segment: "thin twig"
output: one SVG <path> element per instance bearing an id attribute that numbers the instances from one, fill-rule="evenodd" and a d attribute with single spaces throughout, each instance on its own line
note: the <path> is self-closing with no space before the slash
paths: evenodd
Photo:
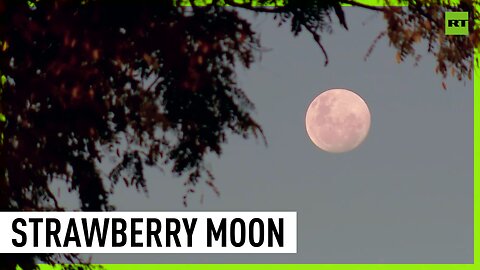
<path id="1" fill-rule="evenodd" d="M 384 7 L 372 6 L 361 3 L 356 2 L 351 0 L 343 0 L 340 2 L 347 4 L 349 4 L 353 6 L 360 7 L 371 10 L 376 11 L 384 12 L 387 10 Z"/>
<path id="2" fill-rule="evenodd" d="M 52 191 L 47 187 L 45 189 L 46 192 L 53 201 L 54 203 L 54 205 L 56 209 L 54 210 L 63 210 L 63 208 L 59 206 L 59 204 Z"/>
<path id="3" fill-rule="evenodd" d="M 325 60 L 324 65 L 327 66 L 329 62 L 329 59 L 326 51 L 323 45 L 320 40 L 320 35 L 317 33 L 312 29 L 311 28 L 304 25 L 305 28 L 312 34 L 313 38 L 322 51 L 325 57 Z"/>
<path id="4" fill-rule="evenodd" d="M 156 84 L 160 78 L 160 76 L 157 76 L 155 80 L 149 85 L 151 86 L 148 86 L 146 90 L 147 92 L 150 91 L 153 86 L 156 85 Z"/>
<path id="5" fill-rule="evenodd" d="M 366 61 L 369 56 L 370 56 L 373 51 L 373 50 L 380 39 L 384 37 L 387 33 L 386 31 L 383 31 L 379 34 L 378 34 L 369 48 L 365 56 L 364 57 L 364 61 Z"/>
<path id="6" fill-rule="evenodd" d="M 236 3 L 235 1 L 231 0 L 225 0 L 225 3 L 231 6 L 236 7 L 242 8 L 253 11 L 257 12 L 272 13 L 280 13 L 286 11 L 285 7 L 277 6 L 273 8 L 263 7 L 260 6 L 256 7 L 255 7 L 250 4 L 246 3 L 240 4 L 242 3 Z"/>

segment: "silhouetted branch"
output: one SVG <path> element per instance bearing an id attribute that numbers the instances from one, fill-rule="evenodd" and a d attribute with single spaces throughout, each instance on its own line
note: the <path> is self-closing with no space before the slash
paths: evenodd
<path id="1" fill-rule="evenodd" d="M 323 45 L 320 40 L 320 36 L 319 34 L 315 32 L 315 30 L 310 28 L 310 27 L 305 26 L 306 29 L 312 34 L 313 38 L 322 51 L 325 57 L 325 61 L 324 64 L 325 66 L 328 65 L 329 61 L 329 59 L 326 51 Z"/>
<path id="2" fill-rule="evenodd" d="M 232 0 L 225 0 L 225 3 L 231 6 L 236 7 L 242 8 L 253 11 L 257 12 L 270 13 L 279 13 L 287 11 L 285 7 L 279 6 L 277 6 L 272 8 L 259 6 L 257 7 L 251 5 L 253 4 L 245 3 L 238 3 Z"/>
<path id="3" fill-rule="evenodd" d="M 364 8 L 370 10 L 384 12 L 386 9 L 384 7 L 376 6 L 372 6 L 357 2 L 349 0 L 342 0 L 341 3 L 350 4 L 352 6 L 354 6 Z"/>
<path id="4" fill-rule="evenodd" d="M 52 191 L 47 187 L 46 186 L 45 191 L 48 195 L 50 199 L 54 202 L 55 210 L 58 211 L 62 211 L 65 209 L 61 207 L 60 206 L 57 199 L 56 198 Z"/>

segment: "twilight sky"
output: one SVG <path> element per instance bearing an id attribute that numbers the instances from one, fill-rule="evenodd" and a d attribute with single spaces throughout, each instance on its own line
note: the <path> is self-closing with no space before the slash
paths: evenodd
<path id="1" fill-rule="evenodd" d="M 262 255 L 209 254 L 183 255 L 162 254 L 154 255 L 97 254 L 93 256 L 93 263 L 473 263 L 473 82 L 460 83 L 455 80 L 447 80 L 448 91 L 441 89 L 441 78 L 434 74 L 434 62 L 431 56 L 425 54 L 419 66 L 414 67 L 412 61 L 400 64 L 395 63 L 395 52 L 383 39 L 376 47 L 371 57 L 365 62 L 363 57 L 376 35 L 385 28 L 383 18 L 357 8 L 346 8 L 349 32 L 337 27 L 333 35 L 323 35 L 323 41 L 331 61 L 325 68 L 323 54 L 307 33 L 294 39 L 287 26 L 279 28 L 264 15 L 252 19 L 264 46 L 273 50 L 264 53 L 261 60 L 249 70 L 239 70 L 239 82 L 257 107 L 256 118 L 263 127 L 269 143 L 267 148 L 259 141 L 231 137 L 220 158 L 210 157 L 208 163 L 217 178 L 216 183 L 221 193 L 219 198 L 205 185 L 198 186 L 196 195 L 190 197 L 188 209 L 182 206 L 183 180 L 152 169 L 147 172 L 150 193 L 148 199 L 144 194 L 120 186 L 111 202 L 123 211 L 231 211 L 298 211 L 298 253 Z M 368 104 L 372 117 L 370 132 L 364 143 L 352 152 L 341 154 L 328 154 L 315 147 L 306 134 L 304 120 L 306 109 L 313 98 L 328 88 L 349 88 L 361 95 Z"/>

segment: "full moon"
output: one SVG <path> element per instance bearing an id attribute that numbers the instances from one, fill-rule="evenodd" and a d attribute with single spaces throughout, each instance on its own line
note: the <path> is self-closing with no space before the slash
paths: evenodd
<path id="1" fill-rule="evenodd" d="M 313 143 L 322 150 L 333 153 L 341 153 L 351 151 L 360 145 L 365 139 L 369 131 L 371 121 L 371 117 L 369 109 L 365 101 L 358 95 L 350 90 L 342 89 L 330 89 L 320 94 L 312 101 L 307 110 L 305 120 L 307 133 Z"/>

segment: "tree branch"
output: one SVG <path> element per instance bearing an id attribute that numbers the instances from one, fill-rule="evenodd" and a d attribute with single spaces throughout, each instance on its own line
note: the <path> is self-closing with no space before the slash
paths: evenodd
<path id="1" fill-rule="evenodd" d="M 423 10 L 422 6 L 415 6 L 415 10 L 417 10 L 420 15 L 421 15 L 430 21 L 436 26 L 440 28 L 441 28 L 440 23 L 437 22 L 431 15 L 427 13 Z"/>
<path id="2" fill-rule="evenodd" d="M 157 84 L 158 80 L 162 77 L 157 75 L 157 77 L 155 79 L 146 89 L 147 92 L 151 90 L 153 86 Z"/>
<path id="3" fill-rule="evenodd" d="M 349 4 L 350 5 L 367 9 L 375 11 L 378 11 L 383 12 L 387 10 L 384 7 L 372 6 L 360 3 L 350 0 L 342 0 L 341 3 Z"/>
<path id="4" fill-rule="evenodd" d="M 46 186 L 45 191 L 49 197 L 53 201 L 55 208 L 56 211 L 62 211 L 64 210 L 62 206 L 61 208 L 58 202 L 58 201 L 53 193 L 48 186 L 47 188 Z"/>
<path id="5" fill-rule="evenodd" d="M 324 65 L 327 66 L 329 62 L 329 59 L 326 51 L 323 45 L 320 40 L 320 36 L 319 34 L 315 32 L 315 30 L 308 27 L 304 25 L 305 29 L 306 29 L 312 34 L 313 38 L 322 51 L 325 57 L 325 60 Z"/>
<path id="6" fill-rule="evenodd" d="M 278 13 L 285 12 L 286 10 L 286 8 L 281 6 L 276 6 L 271 8 L 258 6 L 259 7 L 255 7 L 250 3 L 238 3 L 233 0 L 225 0 L 224 2 L 229 5 L 235 7 L 243 8 L 249 10 L 257 12 L 270 13 Z"/>

